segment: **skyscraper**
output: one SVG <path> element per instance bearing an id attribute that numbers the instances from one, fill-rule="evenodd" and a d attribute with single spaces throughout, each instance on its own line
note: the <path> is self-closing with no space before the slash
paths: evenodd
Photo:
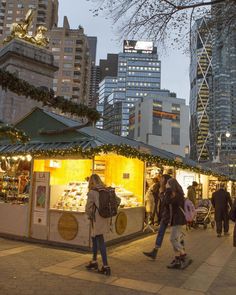
<path id="1" fill-rule="evenodd" d="M 118 54 L 118 71 L 116 79 L 116 85 L 110 94 L 106 97 L 99 95 L 99 107 L 103 103 L 104 128 L 115 134 L 123 136 L 127 136 L 129 131 L 129 111 L 131 107 L 133 107 L 134 102 L 141 98 L 154 98 L 157 92 L 160 88 L 160 62 L 156 50 L 152 42 L 125 40 L 124 43 L 123 52 Z M 99 87 L 107 87 L 112 88 L 111 85 L 102 82 L 101 82 Z M 105 89 L 103 93 L 108 93 Z"/>
<path id="2" fill-rule="evenodd" d="M 197 21 L 192 31 L 190 76 L 191 84 L 190 111 L 191 115 L 190 137 L 191 147 L 191 156 L 194 160 L 205 161 L 209 160 L 220 166 L 221 172 L 225 168 L 225 172 L 230 173 L 231 167 L 235 167 L 236 161 L 236 33 L 235 29 L 236 23 L 236 19 L 230 19 L 228 26 L 223 25 L 223 20 L 228 18 L 227 12 L 224 8 L 229 7 L 224 3 L 220 3 L 212 7 L 211 17 L 207 19 L 203 18 Z M 230 9 L 236 9 L 233 2 Z"/>
<path id="3" fill-rule="evenodd" d="M 197 20 L 192 29 L 191 36 L 191 52 L 190 75 L 190 113 L 191 117 L 190 128 L 190 154 L 191 158 L 197 161 L 206 161 L 210 158 L 208 142 L 209 132 L 209 126 L 210 88 L 212 85 L 212 34 L 208 24 L 208 18 L 202 18 Z"/>
<path id="4" fill-rule="evenodd" d="M 3 40 L 10 32 L 11 24 L 14 22 L 20 22 L 25 16 L 28 9 L 35 9 L 35 14 L 32 25 L 30 29 L 30 33 L 34 33 L 37 26 L 42 25 L 46 26 L 49 30 L 56 26 L 58 22 L 58 0 L 47 0 L 49 1 L 41 0 L 1 0 L 0 3 L 0 47 Z"/>
<path id="5" fill-rule="evenodd" d="M 90 106 L 90 97 L 89 93 L 90 89 L 91 62 L 89 48 L 88 37 L 84 34 L 84 30 L 81 26 L 77 29 L 70 29 L 69 23 L 67 17 L 64 17 L 63 27 L 53 28 L 49 33 L 50 45 L 54 58 L 55 63 L 59 68 L 58 72 L 56 72 L 53 85 L 53 88 L 57 96 L 64 96 L 64 98 L 72 100 L 77 103 L 83 103 Z"/>
<path id="6" fill-rule="evenodd" d="M 210 131 L 212 135 L 210 143 L 210 148 L 213 155 L 220 153 L 219 156 L 221 162 L 228 163 L 228 169 L 231 164 L 235 166 L 236 152 L 236 29 L 235 31 L 236 23 L 235 17 L 231 21 L 227 27 L 223 26 L 220 20 L 225 16 L 224 3 L 221 3 L 214 6 L 212 10 L 212 19 L 216 21 L 217 25 L 213 27 L 212 36 L 212 58 L 213 80 L 213 85 L 212 98 L 210 106 L 211 107 L 210 122 Z M 232 9 L 236 9 L 235 4 L 232 4 Z M 226 136 L 227 130 L 230 136 Z"/>

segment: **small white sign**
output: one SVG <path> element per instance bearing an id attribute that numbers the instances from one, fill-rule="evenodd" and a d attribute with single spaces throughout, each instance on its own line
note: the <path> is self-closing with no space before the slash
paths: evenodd
<path id="1" fill-rule="evenodd" d="M 43 225 L 43 226 L 47 225 L 46 218 L 46 216 L 44 212 L 42 212 L 34 211 L 33 223 L 39 225 Z"/>

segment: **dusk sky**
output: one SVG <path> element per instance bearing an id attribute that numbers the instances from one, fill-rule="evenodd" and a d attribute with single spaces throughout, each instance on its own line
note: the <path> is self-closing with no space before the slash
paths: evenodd
<path id="1" fill-rule="evenodd" d="M 68 18 L 71 28 L 76 28 L 80 25 L 84 28 L 85 34 L 89 36 L 97 36 L 97 64 L 100 58 L 106 58 L 107 53 L 118 53 L 122 51 L 122 42 L 116 32 L 117 27 L 113 25 L 111 20 L 107 20 L 104 16 L 93 17 L 91 12 L 89 10 L 94 8 L 94 3 L 84 0 L 59 0 L 59 25 L 62 26 L 63 17 L 65 14 Z M 165 52 L 158 52 L 162 64 L 161 71 L 161 88 L 170 90 L 177 93 L 177 97 L 186 99 L 187 105 L 189 100 L 189 57 L 176 49 L 172 48 Z"/>

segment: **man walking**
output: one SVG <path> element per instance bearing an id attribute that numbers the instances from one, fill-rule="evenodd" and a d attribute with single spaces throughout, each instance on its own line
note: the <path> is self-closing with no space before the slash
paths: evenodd
<path id="1" fill-rule="evenodd" d="M 215 209 L 215 217 L 216 225 L 217 237 L 221 237 L 222 233 L 222 224 L 223 222 L 224 234 L 225 235 L 229 235 L 228 230 L 229 232 L 229 216 L 228 212 L 229 206 L 232 207 L 232 201 L 229 193 L 225 190 L 225 186 L 224 183 L 220 183 L 220 187 L 217 191 L 212 194 L 212 204 Z"/>

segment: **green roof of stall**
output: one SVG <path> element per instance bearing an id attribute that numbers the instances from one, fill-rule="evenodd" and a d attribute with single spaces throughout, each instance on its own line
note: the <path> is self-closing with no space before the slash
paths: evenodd
<path id="1" fill-rule="evenodd" d="M 33 151 L 64 150 L 78 146 L 85 150 L 89 148 L 94 148 L 109 144 L 120 146 L 118 145 L 127 145 L 139 151 L 150 155 L 157 156 L 163 159 L 172 160 L 179 160 L 186 165 L 190 167 L 195 167 L 207 171 L 216 173 L 222 176 L 219 172 L 207 167 L 201 165 L 193 160 L 185 158 L 167 151 L 146 144 L 135 140 L 115 135 L 107 131 L 91 127 L 83 127 L 83 128 L 66 131 L 66 129 L 76 127 L 82 125 L 83 123 L 43 109 L 36 107 L 27 115 L 15 124 L 15 127 L 25 132 L 30 138 L 30 142 L 23 144 L 13 144 L 9 142 L 3 141 L 0 142 L 0 154 L 14 154 L 23 152 L 28 153 Z M 51 131 L 55 131 L 52 135 Z"/>

